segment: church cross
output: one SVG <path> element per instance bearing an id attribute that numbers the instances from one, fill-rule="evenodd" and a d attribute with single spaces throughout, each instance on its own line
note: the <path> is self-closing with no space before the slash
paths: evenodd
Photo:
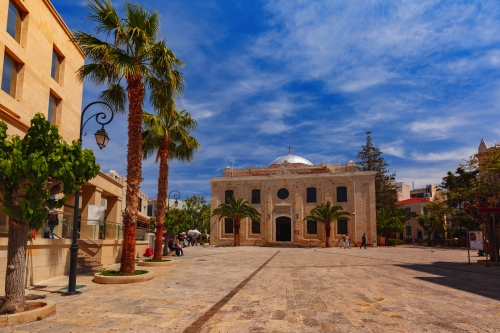
<path id="1" fill-rule="evenodd" d="M 292 147 L 291 149 L 290 145 L 287 149 L 289 150 L 289 156 L 291 153 Z"/>

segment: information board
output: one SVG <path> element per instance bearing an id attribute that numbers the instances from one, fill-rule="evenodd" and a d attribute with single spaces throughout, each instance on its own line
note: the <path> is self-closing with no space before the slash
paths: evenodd
<path id="1" fill-rule="evenodd" d="M 470 245 L 470 249 L 475 250 L 483 250 L 483 235 L 482 231 L 469 231 L 469 237 Z"/>

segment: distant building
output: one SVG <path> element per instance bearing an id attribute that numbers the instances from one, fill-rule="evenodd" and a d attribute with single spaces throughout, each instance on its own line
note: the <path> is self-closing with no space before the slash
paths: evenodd
<path id="1" fill-rule="evenodd" d="M 431 184 L 427 185 L 423 188 L 414 189 L 410 191 L 410 198 L 419 198 L 429 200 L 429 201 L 433 199 L 435 195 L 436 191 L 436 187 L 434 184 Z"/>
<path id="2" fill-rule="evenodd" d="M 396 192 L 396 201 L 398 201 L 405 200 L 410 198 L 410 186 L 406 184 L 403 182 L 395 182 Z"/>
<path id="3" fill-rule="evenodd" d="M 167 204 L 166 209 L 175 207 L 179 209 L 184 209 L 185 207 L 185 202 L 182 200 L 171 199 L 167 199 Z M 147 209 L 147 215 L 151 217 L 155 217 L 156 216 L 157 204 L 157 198 L 150 200 L 149 201 Z"/>
<path id="4" fill-rule="evenodd" d="M 375 185 L 375 172 L 367 171 L 358 171 L 356 163 L 351 161 L 345 165 L 325 165 L 321 163 L 315 165 L 303 157 L 289 154 L 277 158 L 266 167 L 253 167 L 241 169 L 224 168 L 222 178 L 211 178 L 211 210 L 215 209 L 229 197 L 234 196 L 248 201 L 261 215 L 260 221 L 243 220 L 240 231 L 240 245 L 259 245 L 276 242 L 303 244 L 314 246 L 324 245 L 326 241 L 324 224 L 303 220 L 315 207 L 328 201 L 335 205 L 342 206 L 344 210 L 352 214 L 349 221 L 341 219 L 332 223 L 331 241 L 334 246 L 346 233 L 356 243 L 360 243 L 362 235 L 366 233 L 368 245 L 376 238 Z M 225 218 L 220 221 L 217 217 L 211 217 L 211 244 L 222 245 L 232 244 L 234 235 L 233 220 Z"/>

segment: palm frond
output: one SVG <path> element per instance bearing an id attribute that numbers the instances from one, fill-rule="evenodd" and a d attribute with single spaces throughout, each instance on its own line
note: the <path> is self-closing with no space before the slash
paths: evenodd
<path id="1" fill-rule="evenodd" d="M 97 34 L 104 33 L 109 40 L 111 35 L 116 42 L 117 36 L 122 33 L 123 27 L 120 19 L 111 1 L 109 0 L 88 0 L 86 5 L 90 12 L 87 16 L 88 19 L 97 24 L 95 30 Z"/>
<path id="2" fill-rule="evenodd" d="M 120 83 L 120 81 L 113 82 L 108 82 L 108 89 L 102 91 L 99 95 L 100 100 L 107 103 L 112 106 L 115 113 L 121 114 L 125 114 L 125 107 L 127 98 L 125 89 Z"/>

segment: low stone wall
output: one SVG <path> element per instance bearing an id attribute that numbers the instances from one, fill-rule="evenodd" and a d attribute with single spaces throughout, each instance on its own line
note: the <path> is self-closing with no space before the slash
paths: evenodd
<path id="1" fill-rule="evenodd" d="M 67 239 L 42 239 L 38 238 L 33 241 L 33 244 L 28 243 L 27 254 L 27 259 L 25 279 L 25 286 L 28 287 L 43 280 L 58 276 L 64 275 L 69 273 L 69 267 L 70 253 L 69 248 L 71 244 L 71 240 Z M 5 278 L 7 262 L 7 248 L 8 238 L 0 238 L 0 290 L 3 291 L 5 286 Z"/>
<path id="2" fill-rule="evenodd" d="M 28 243 L 27 254 L 27 259 L 25 279 L 25 287 L 28 287 L 41 281 L 64 275 L 69 275 L 70 252 L 69 248 L 71 244 L 71 239 L 48 239 L 38 238 L 33 241 L 34 244 Z M 123 240 L 97 240 L 95 241 L 103 246 L 100 247 L 87 241 L 79 240 L 79 246 L 81 251 L 86 253 L 89 257 L 105 266 L 119 262 L 121 257 L 122 247 Z M 7 238 L 0 238 L 0 294 L 4 292 L 7 261 Z M 135 251 L 137 257 L 142 257 L 148 245 L 148 241 L 137 241 Z"/>

